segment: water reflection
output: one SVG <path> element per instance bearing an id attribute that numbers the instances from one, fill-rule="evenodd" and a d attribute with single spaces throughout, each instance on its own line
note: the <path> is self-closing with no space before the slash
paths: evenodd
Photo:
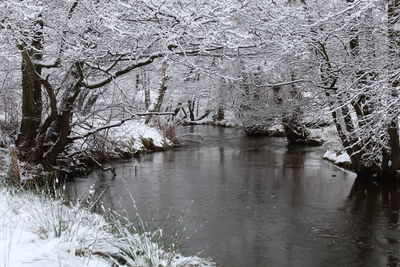
<path id="1" fill-rule="evenodd" d="M 365 220 L 369 222 L 374 221 L 374 216 L 379 210 L 383 210 L 388 224 L 397 227 L 399 222 L 399 210 L 400 192 L 398 184 L 396 181 L 380 184 L 368 182 L 361 179 L 356 179 L 348 197 L 353 204 L 353 211 L 358 212 L 363 209 L 365 213 Z"/>
<path id="2" fill-rule="evenodd" d="M 348 203 L 352 215 L 353 237 L 357 245 L 357 254 L 360 264 L 367 266 L 398 266 L 400 263 L 399 252 L 399 242 L 400 238 L 399 229 L 399 208 L 400 192 L 398 183 L 394 182 L 388 183 L 378 184 L 356 179 L 348 197 Z"/>
<path id="3" fill-rule="evenodd" d="M 183 210 L 187 210 L 185 214 L 192 236 L 184 252 L 190 254 L 203 251 L 223 266 L 235 267 L 280 266 L 396 266 L 398 262 L 398 242 L 400 238 L 398 229 L 399 195 L 397 188 L 393 186 L 379 187 L 360 183 L 351 173 L 345 172 L 320 159 L 321 150 L 287 145 L 283 138 L 247 138 L 237 130 L 202 126 L 186 128 L 182 131 L 194 133 L 200 132 L 203 136 L 203 142 L 167 152 L 145 155 L 140 163 L 130 161 L 119 164 L 116 169 L 117 175 L 115 179 L 107 173 L 96 173 L 88 177 L 77 179 L 70 187 L 78 194 L 93 183 L 96 192 L 102 192 L 102 204 L 115 210 L 125 210 L 132 216 L 137 213 L 130 199 L 130 192 L 141 214 L 155 221 L 162 220 L 166 212 L 171 214 L 171 224 L 177 223 Z"/>

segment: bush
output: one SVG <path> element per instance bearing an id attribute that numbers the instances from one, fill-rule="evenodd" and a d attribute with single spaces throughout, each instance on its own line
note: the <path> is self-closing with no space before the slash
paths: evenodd
<path id="1" fill-rule="evenodd" d="M 164 121 L 163 121 L 160 119 L 156 119 L 154 123 L 157 129 L 159 129 L 162 133 L 164 137 L 171 141 L 174 145 L 178 145 L 181 144 L 176 132 L 176 125 L 172 123 Z"/>

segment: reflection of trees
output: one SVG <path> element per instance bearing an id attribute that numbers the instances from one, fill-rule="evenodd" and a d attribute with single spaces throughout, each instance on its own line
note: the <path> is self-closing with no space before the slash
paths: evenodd
<path id="1" fill-rule="evenodd" d="M 102 171 L 97 171 L 86 178 L 75 181 L 68 184 L 65 190 L 66 196 L 72 200 L 80 200 L 84 204 L 90 205 L 92 212 L 103 213 L 105 209 L 114 209 L 114 202 L 115 196 L 112 195 L 112 182 L 115 178 L 114 176 L 110 175 L 110 173 Z"/>
<path id="2" fill-rule="evenodd" d="M 399 240 L 393 237 L 393 232 L 398 230 L 399 222 L 399 205 L 400 195 L 399 184 L 395 181 L 377 184 L 363 179 L 357 178 L 352 187 L 348 197 L 351 209 L 352 215 L 358 222 L 354 233 L 357 241 L 358 257 L 358 261 L 363 264 L 367 265 L 374 261 L 374 254 L 379 253 L 375 256 L 382 257 L 381 253 L 386 256 L 386 266 L 397 266 L 400 262 L 398 255 L 398 248 Z"/>
<path id="3" fill-rule="evenodd" d="M 304 166 L 307 155 L 305 151 L 301 151 L 297 145 L 288 145 L 288 149 L 283 157 L 282 176 L 283 179 L 291 179 L 290 188 L 291 188 L 290 197 L 290 204 L 292 208 L 300 206 L 298 202 L 303 202 L 304 200 L 302 186 L 304 182 L 302 178 L 305 175 L 304 170 Z M 293 218 L 293 221 L 296 221 L 296 218 Z"/>
<path id="4" fill-rule="evenodd" d="M 353 210 L 359 210 L 363 208 L 365 213 L 365 218 L 369 221 L 373 220 L 373 215 L 380 210 L 378 209 L 381 205 L 388 224 L 393 225 L 397 225 L 399 222 L 399 210 L 400 190 L 398 190 L 399 186 L 398 182 L 394 181 L 379 184 L 364 180 L 359 178 L 355 180 L 349 195 L 348 198 L 352 203 Z"/>
<path id="5" fill-rule="evenodd" d="M 93 200 L 97 202 L 95 202 L 93 207 L 95 212 L 100 213 L 104 212 L 103 208 L 109 209 L 113 209 L 114 207 L 113 202 L 113 198 L 111 194 L 111 185 L 110 181 L 114 179 L 114 177 L 109 177 L 108 173 L 102 172 L 98 172 L 97 175 L 97 179 L 95 180 L 94 187 L 94 193 Z"/>

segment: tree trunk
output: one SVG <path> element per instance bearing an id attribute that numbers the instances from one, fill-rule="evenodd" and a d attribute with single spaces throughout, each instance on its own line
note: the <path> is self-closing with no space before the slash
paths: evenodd
<path id="1" fill-rule="evenodd" d="M 44 144 L 50 144 L 49 147 L 45 146 L 43 153 L 43 158 L 38 156 L 37 161 L 42 161 L 42 164 L 47 168 L 51 167 L 51 165 L 55 163 L 58 156 L 65 148 L 70 141 L 68 137 L 70 133 L 71 129 L 71 122 L 73 113 L 73 109 L 76 101 L 80 93 L 81 84 L 83 80 L 82 65 L 81 63 L 75 63 L 70 73 L 71 79 L 70 83 L 68 84 L 68 88 L 65 92 L 62 98 L 60 106 L 60 112 L 49 128 Z M 38 147 L 37 150 L 41 150 Z"/>
<path id="2" fill-rule="evenodd" d="M 153 112 L 158 112 L 160 111 L 167 88 L 166 83 L 168 79 L 167 74 L 166 76 L 168 66 L 167 62 L 163 62 L 162 65 L 160 73 L 160 83 L 158 91 L 158 97 L 154 106 L 150 111 Z M 146 124 L 149 123 L 152 117 L 153 116 L 148 116 L 145 122 Z"/>
<path id="3" fill-rule="evenodd" d="M 24 61 L 21 68 L 22 74 L 22 118 L 20 128 L 20 132 L 17 141 L 17 146 L 30 147 L 33 145 L 39 126 L 41 122 L 42 106 L 41 91 L 41 84 L 35 78 L 35 74 L 29 71 L 27 66 Z M 36 68 L 36 72 L 40 72 L 40 68 Z"/>
<path id="4" fill-rule="evenodd" d="M 191 100 L 188 100 L 188 104 L 189 116 L 191 121 L 195 121 L 194 109 L 195 101 Z"/>
<path id="5" fill-rule="evenodd" d="M 150 93 L 149 79 L 148 75 L 144 72 L 143 73 L 143 79 L 142 84 L 144 92 L 145 109 L 148 110 L 150 107 L 151 102 Z"/>
<path id="6" fill-rule="evenodd" d="M 22 117 L 19 134 L 16 143 L 24 151 L 31 148 L 34 144 L 36 135 L 39 130 L 42 117 L 42 102 L 41 83 L 37 78 L 37 74 L 41 75 L 42 71 L 42 67 L 37 64 L 29 65 L 27 61 L 28 57 L 34 59 L 35 62 L 42 60 L 43 56 L 42 52 L 43 48 L 43 35 L 42 31 L 43 27 L 43 22 L 39 16 L 39 18 L 36 23 L 39 29 L 35 32 L 31 46 L 30 48 L 25 43 L 18 46 L 22 56 L 21 73 L 22 71 Z"/>
<path id="7" fill-rule="evenodd" d="M 216 118 L 217 121 L 221 121 L 225 119 L 225 117 L 224 108 L 221 106 L 219 106 L 217 111 Z"/>

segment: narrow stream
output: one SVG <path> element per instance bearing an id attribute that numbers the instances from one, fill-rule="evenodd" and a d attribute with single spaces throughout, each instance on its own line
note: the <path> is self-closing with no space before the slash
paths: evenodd
<path id="1" fill-rule="evenodd" d="M 81 196 L 88 192 L 91 185 L 102 194 L 101 200 L 106 207 L 119 211 L 126 210 L 128 216 L 135 217 L 136 211 L 130 193 L 143 219 L 157 224 L 169 217 L 165 225 L 174 226 L 183 224 L 187 226 L 190 237 L 183 250 L 183 254 L 192 255 L 202 250 L 202 256 L 212 257 L 219 265 L 230 267 L 303 266 L 398 266 L 400 255 L 399 206 L 400 192 L 395 188 L 364 188 L 354 183 L 356 175 L 341 170 L 321 159 L 322 149 L 296 146 L 288 146 L 284 138 L 258 137 L 245 137 L 240 130 L 205 126 L 180 128 L 180 133 L 201 133 L 203 137 L 202 143 L 196 143 L 173 150 L 145 155 L 141 159 L 122 162 L 116 165 L 117 176 L 113 178 L 111 174 L 98 171 L 86 177 L 76 178 L 68 187 L 69 194 Z"/>

